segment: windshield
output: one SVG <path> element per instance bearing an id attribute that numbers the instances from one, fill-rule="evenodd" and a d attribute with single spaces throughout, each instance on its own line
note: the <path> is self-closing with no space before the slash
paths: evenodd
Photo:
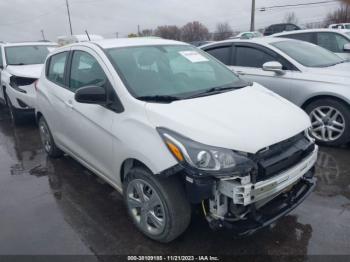
<path id="1" fill-rule="evenodd" d="M 39 64 L 43 64 L 46 58 L 50 51 L 55 46 L 51 46 L 37 45 L 38 46 L 32 45 L 34 46 L 21 46 L 5 47 L 5 51 L 6 61 L 8 65 L 24 65 Z"/>
<path id="2" fill-rule="evenodd" d="M 344 61 L 343 59 L 331 52 L 321 47 L 305 42 L 300 41 L 286 40 L 288 41 L 283 41 L 270 44 L 277 48 L 301 64 L 307 67 L 326 67 L 341 63 Z"/>
<path id="3" fill-rule="evenodd" d="M 202 92 L 211 88 L 229 87 L 238 86 L 242 87 L 248 85 L 225 66 L 209 55 L 194 47 L 185 45 L 174 45 L 170 46 L 153 46 L 131 47 L 107 49 L 107 52 L 113 65 L 121 76 L 130 93 L 136 98 L 153 96 L 170 96 L 182 99 Z"/>

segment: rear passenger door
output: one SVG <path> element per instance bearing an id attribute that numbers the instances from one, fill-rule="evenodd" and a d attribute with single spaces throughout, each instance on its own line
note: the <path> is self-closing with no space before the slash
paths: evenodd
<path id="1" fill-rule="evenodd" d="M 295 75 L 294 71 L 295 69 L 293 65 L 279 55 L 267 48 L 256 44 L 244 43 L 235 43 L 233 51 L 233 65 L 231 68 L 242 77 L 248 80 L 259 83 L 269 89 L 288 99 L 290 99 L 291 82 Z M 270 62 L 272 61 L 276 61 L 282 64 L 285 75 L 279 75 L 273 72 L 265 71 L 263 70 L 263 66 L 266 62 Z"/>

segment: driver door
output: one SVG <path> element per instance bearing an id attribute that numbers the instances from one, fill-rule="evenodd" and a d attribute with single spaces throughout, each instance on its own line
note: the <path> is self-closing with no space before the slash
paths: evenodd
<path id="1" fill-rule="evenodd" d="M 75 92 L 80 88 L 87 86 L 99 86 L 109 90 L 112 88 L 111 83 L 111 77 L 102 59 L 89 48 L 79 47 L 79 50 L 73 47 L 71 52 L 70 65 L 68 72 L 68 88 L 64 95 L 64 109 L 65 121 L 63 121 L 63 126 L 65 141 L 72 155 L 79 159 L 84 164 L 97 173 L 112 179 L 114 171 L 113 150 L 113 136 L 111 131 L 114 118 L 115 112 L 103 106 L 95 104 L 82 104 L 74 100 Z"/>

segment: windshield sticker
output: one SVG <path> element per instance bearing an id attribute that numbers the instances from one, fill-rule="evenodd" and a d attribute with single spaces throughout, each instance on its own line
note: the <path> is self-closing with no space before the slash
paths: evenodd
<path id="1" fill-rule="evenodd" d="M 204 62 L 208 62 L 209 60 L 205 57 L 196 51 L 181 51 L 180 54 L 191 62 L 193 63 Z"/>

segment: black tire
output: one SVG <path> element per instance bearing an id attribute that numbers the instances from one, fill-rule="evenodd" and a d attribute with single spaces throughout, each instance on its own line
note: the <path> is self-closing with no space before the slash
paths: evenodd
<path id="1" fill-rule="evenodd" d="M 39 130 L 42 143 L 45 151 L 50 157 L 55 158 L 61 157 L 63 155 L 63 151 L 62 151 L 57 147 L 55 143 L 52 135 L 48 125 L 44 117 L 40 117 L 39 121 L 38 122 Z M 49 145 L 46 143 L 46 139 L 48 141 Z"/>
<path id="2" fill-rule="evenodd" d="M 338 116 L 338 122 L 342 122 L 344 126 L 342 134 L 339 131 L 339 137 L 333 140 L 323 140 L 318 138 L 314 136 L 318 144 L 328 146 L 338 146 L 346 144 L 350 141 L 350 109 L 349 105 L 345 104 L 345 103 L 335 99 L 329 98 L 320 99 L 313 102 L 308 105 L 305 109 L 311 119 L 311 114 L 318 108 L 325 108 L 329 107 L 333 108 L 342 114 Z M 323 124 L 327 125 L 327 119 L 323 121 Z"/>
<path id="3" fill-rule="evenodd" d="M 21 124 L 23 121 L 23 117 L 13 106 L 11 102 L 11 101 L 5 93 L 5 95 L 6 103 L 8 107 L 10 115 L 10 117 L 12 121 L 15 125 Z"/>
<path id="4" fill-rule="evenodd" d="M 148 237 L 159 242 L 166 243 L 170 242 L 182 234 L 187 228 L 191 219 L 191 209 L 189 201 L 187 200 L 183 185 L 179 181 L 178 177 L 171 177 L 163 178 L 154 176 L 152 173 L 144 168 L 136 167 L 130 170 L 126 177 L 123 187 L 124 197 L 129 215 L 138 229 Z M 165 227 L 159 234 L 152 234 L 147 231 L 147 229 L 143 228 L 133 215 L 132 210 L 128 202 L 128 188 L 132 181 L 143 181 L 149 184 L 156 192 L 164 208 Z"/>

